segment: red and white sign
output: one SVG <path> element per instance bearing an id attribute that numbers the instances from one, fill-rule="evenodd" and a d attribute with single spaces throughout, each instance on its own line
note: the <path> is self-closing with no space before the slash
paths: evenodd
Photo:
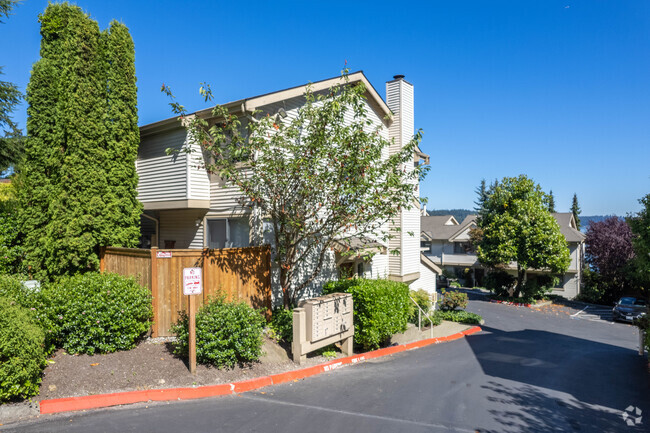
<path id="1" fill-rule="evenodd" d="M 172 258 L 172 252 L 170 251 L 157 251 L 156 256 L 158 258 Z"/>
<path id="2" fill-rule="evenodd" d="M 202 293 L 202 268 L 183 268 L 183 295 L 197 295 Z"/>

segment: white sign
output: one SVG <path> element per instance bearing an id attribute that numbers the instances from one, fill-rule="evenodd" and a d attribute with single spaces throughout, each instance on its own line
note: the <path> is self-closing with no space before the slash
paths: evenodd
<path id="1" fill-rule="evenodd" d="M 183 268 L 183 295 L 197 295 L 202 293 L 202 268 Z"/>
<path id="2" fill-rule="evenodd" d="M 158 258 L 172 258 L 172 252 L 170 251 L 157 251 L 156 256 Z"/>

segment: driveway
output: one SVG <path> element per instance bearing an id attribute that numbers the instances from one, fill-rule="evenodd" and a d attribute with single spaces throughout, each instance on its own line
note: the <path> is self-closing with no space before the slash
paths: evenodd
<path id="1" fill-rule="evenodd" d="M 592 432 L 649 431 L 650 423 L 644 419 L 650 415 L 650 392 L 647 359 L 637 354 L 637 330 L 632 326 L 601 321 L 575 320 L 566 309 L 547 308 L 542 311 L 486 302 L 483 297 L 473 295 L 467 310 L 483 315 L 486 322 L 483 332 L 458 340 L 355 365 L 297 382 L 280 385 L 241 395 L 186 402 L 141 405 L 76 414 L 45 417 L 39 421 L 12 427 L 9 431 L 32 432 L 38 431 L 65 432 L 105 431 L 110 432 L 169 432 L 186 431 L 209 432 L 399 432 L 560 432 L 575 431 Z"/>

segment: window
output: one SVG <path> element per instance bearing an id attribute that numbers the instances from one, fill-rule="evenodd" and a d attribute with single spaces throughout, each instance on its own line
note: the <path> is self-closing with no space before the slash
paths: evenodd
<path id="1" fill-rule="evenodd" d="M 364 264 L 365 263 L 361 262 L 357 264 L 357 274 L 359 278 L 363 278 L 364 276 Z"/>
<path id="2" fill-rule="evenodd" d="M 236 218 L 232 219 L 207 219 L 207 232 L 208 239 L 207 246 L 212 249 L 250 247 L 249 235 L 250 230 L 247 218 Z"/>

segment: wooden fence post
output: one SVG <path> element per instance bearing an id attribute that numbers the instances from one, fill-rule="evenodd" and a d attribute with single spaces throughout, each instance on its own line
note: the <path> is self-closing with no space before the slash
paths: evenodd
<path id="1" fill-rule="evenodd" d="M 100 259 L 100 273 L 104 273 L 106 264 L 105 263 L 105 255 L 106 247 L 102 246 L 101 246 L 99 251 Z"/>
<path id="2" fill-rule="evenodd" d="M 158 326 L 160 325 L 159 321 L 158 300 L 158 274 L 157 251 L 157 247 L 152 247 L 151 250 L 151 261 L 150 259 L 151 267 L 150 275 L 151 280 L 150 284 L 152 299 L 153 316 L 152 337 L 154 338 L 158 337 L 159 333 Z"/>

